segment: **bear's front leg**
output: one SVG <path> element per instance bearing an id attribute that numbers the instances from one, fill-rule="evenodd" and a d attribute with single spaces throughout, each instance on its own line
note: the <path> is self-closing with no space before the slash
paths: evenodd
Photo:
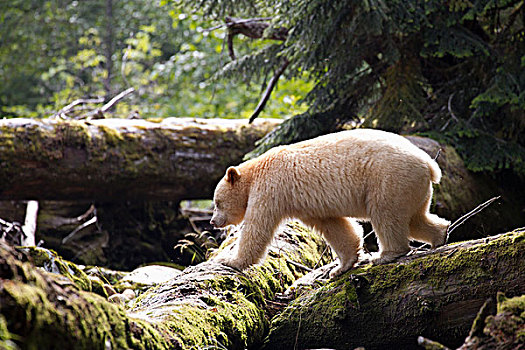
<path id="1" fill-rule="evenodd" d="M 267 249 L 273 238 L 275 229 L 278 225 L 279 221 L 267 215 L 263 220 L 257 220 L 255 216 L 246 216 L 240 228 L 240 235 L 239 242 L 234 250 L 228 254 L 221 254 L 213 261 L 241 270 L 243 270 L 252 265 L 260 262 L 266 254 Z"/>
<path id="2" fill-rule="evenodd" d="M 307 225 L 312 227 L 317 231 L 322 234 L 332 248 L 336 253 L 338 257 L 338 264 L 330 273 L 330 278 L 336 277 L 342 274 L 352 268 L 358 260 L 359 254 L 362 248 L 362 228 L 355 220 L 345 217 L 335 217 L 331 218 L 302 218 L 301 220 Z"/>

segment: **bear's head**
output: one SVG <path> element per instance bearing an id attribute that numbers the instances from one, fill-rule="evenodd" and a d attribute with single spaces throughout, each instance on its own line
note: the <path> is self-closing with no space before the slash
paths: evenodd
<path id="1" fill-rule="evenodd" d="M 236 167 L 231 167 L 227 169 L 225 176 L 220 181 L 215 189 L 214 198 L 214 209 L 210 224 L 217 228 L 224 227 L 228 225 L 236 225 L 242 222 L 245 214 L 248 200 L 248 184 L 245 180 L 246 175 L 242 175 Z"/>

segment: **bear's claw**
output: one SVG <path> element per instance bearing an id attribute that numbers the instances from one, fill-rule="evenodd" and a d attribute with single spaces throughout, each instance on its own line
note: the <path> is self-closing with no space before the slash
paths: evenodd
<path id="1" fill-rule="evenodd" d="M 221 264 L 241 271 L 248 267 L 250 265 L 243 262 L 243 261 L 233 257 L 222 256 L 224 257 L 215 257 L 214 261 Z"/>
<path id="2" fill-rule="evenodd" d="M 339 276 L 343 274 L 354 266 L 357 261 L 357 257 L 353 259 L 347 261 L 343 264 L 342 265 L 339 261 L 336 266 L 336 267 L 331 270 L 329 274 L 329 278 L 334 278 Z"/>
<path id="3" fill-rule="evenodd" d="M 407 254 L 410 250 L 405 250 L 407 251 L 401 251 L 397 252 L 393 251 L 389 251 L 377 253 L 372 253 L 371 256 L 370 261 L 373 265 L 377 265 L 389 263 L 394 261 L 398 258 L 403 256 Z"/>

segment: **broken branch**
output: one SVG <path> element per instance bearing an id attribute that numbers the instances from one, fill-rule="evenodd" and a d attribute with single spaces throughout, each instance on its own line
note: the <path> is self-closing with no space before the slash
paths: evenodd
<path id="1" fill-rule="evenodd" d="M 267 86 L 267 87 L 256 108 L 249 120 L 249 123 L 251 123 L 257 118 L 264 108 L 278 80 L 290 63 L 288 59 L 285 59 L 283 65 L 279 68 L 271 79 Z"/>
<path id="2" fill-rule="evenodd" d="M 38 201 L 30 200 L 27 204 L 26 215 L 24 225 L 22 226 L 23 236 L 21 240 L 21 246 L 35 246 L 35 235 L 37 223 L 37 218 L 39 205 Z"/>
<path id="3" fill-rule="evenodd" d="M 270 23 L 264 21 L 272 19 L 270 18 L 237 19 L 229 17 L 225 17 L 225 25 L 228 31 L 227 36 L 228 49 L 231 59 L 235 61 L 235 55 L 233 47 L 233 38 L 235 35 L 242 34 L 252 39 L 262 39 L 260 38 L 283 41 L 287 40 L 288 29 L 283 27 L 274 28 L 265 34 L 266 29 L 270 27 Z"/>

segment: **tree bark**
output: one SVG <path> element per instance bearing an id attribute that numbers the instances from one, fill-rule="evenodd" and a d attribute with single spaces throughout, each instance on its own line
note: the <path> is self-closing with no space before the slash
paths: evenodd
<path id="1" fill-rule="evenodd" d="M 83 121 L 12 119 L 0 120 L 0 200 L 22 199 L 123 201 L 128 200 L 165 200 L 178 201 L 182 199 L 211 198 L 216 184 L 228 166 L 241 162 L 244 155 L 254 147 L 255 142 L 277 125 L 278 121 L 266 120 L 249 127 L 245 120 L 204 120 L 185 118 L 168 118 L 161 122 L 115 119 Z"/>

